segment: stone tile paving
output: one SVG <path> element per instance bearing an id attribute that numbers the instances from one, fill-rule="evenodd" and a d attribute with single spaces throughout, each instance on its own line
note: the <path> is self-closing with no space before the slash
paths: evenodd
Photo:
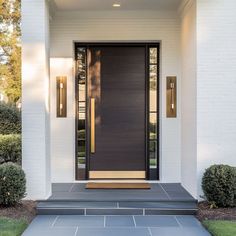
<path id="1" fill-rule="evenodd" d="M 210 234 L 205 230 L 197 219 L 193 216 L 89 216 L 67 215 L 41 215 L 36 217 L 23 234 L 22 236 L 95 236 L 166 236 L 184 236 L 182 235 L 191 236 L 210 236 Z"/>
<path id="2" fill-rule="evenodd" d="M 93 201 L 97 201 L 98 199 L 102 199 L 102 201 L 120 201 L 124 200 L 129 201 L 142 200 L 147 201 L 170 200 L 194 200 L 194 198 L 182 187 L 180 183 L 151 183 L 151 189 L 147 190 L 122 190 L 116 191 L 118 190 L 112 190 L 96 189 L 92 190 L 85 187 L 85 183 L 53 183 L 52 186 L 52 196 L 48 199 L 53 200 L 60 200 Z"/>

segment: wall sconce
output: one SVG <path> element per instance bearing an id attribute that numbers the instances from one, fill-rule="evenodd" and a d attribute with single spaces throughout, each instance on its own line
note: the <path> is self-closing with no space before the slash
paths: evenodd
<path id="1" fill-rule="evenodd" d="M 56 79 L 57 87 L 57 117 L 66 117 L 67 115 L 67 77 L 65 76 L 57 76 Z"/>
<path id="2" fill-rule="evenodd" d="M 166 82 L 167 82 L 166 87 L 166 116 L 169 118 L 177 117 L 177 95 L 176 97 L 177 91 L 177 77 L 175 76 L 168 76 Z"/>

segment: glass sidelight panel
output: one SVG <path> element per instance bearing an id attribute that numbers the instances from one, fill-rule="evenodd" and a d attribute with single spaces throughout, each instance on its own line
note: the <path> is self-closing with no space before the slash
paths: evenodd
<path id="1" fill-rule="evenodd" d="M 156 140 L 154 141 L 150 141 L 149 144 L 149 152 L 150 164 L 150 168 L 153 169 L 157 168 L 157 142 Z"/>
<path id="2" fill-rule="evenodd" d="M 77 119 L 77 155 L 76 162 L 77 166 L 76 171 L 76 179 L 78 180 L 85 179 L 86 171 L 86 79 L 87 75 L 86 70 L 86 49 L 87 48 L 83 47 L 81 48 L 77 48 L 77 84 L 78 82 L 77 89 L 77 102 L 78 100 L 77 107 L 77 114 L 78 112 Z"/>
<path id="3" fill-rule="evenodd" d="M 158 54 L 158 47 L 149 47 L 149 62 L 148 66 L 149 76 L 149 137 L 149 143 L 149 179 L 158 179 L 158 156 L 159 152 L 158 147 L 158 139 L 159 135 L 158 130 L 158 80 L 159 73 L 158 62 L 159 55 Z"/>
<path id="4" fill-rule="evenodd" d="M 149 119 L 149 139 L 152 140 L 156 140 L 157 138 L 157 120 L 156 113 L 152 112 L 151 114 L 150 112 Z"/>
<path id="5" fill-rule="evenodd" d="M 152 47 L 150 48 L 149 49 L 149 56 L 150 54 L 149 59 L 150 64 L 157 64 L 157 47 Z"/>

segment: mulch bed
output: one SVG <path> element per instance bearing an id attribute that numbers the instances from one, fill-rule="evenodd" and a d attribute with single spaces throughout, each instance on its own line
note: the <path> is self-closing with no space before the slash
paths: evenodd
<path id="1" fill-rule="evenodd" d="M 23 201 L 19 204 L 13 207 L 6 207 L 0 206 L 0 217 L 6 217 L 14 219 L 25 219 L 29 224 L 35 216 L 36 214 L 36 202 L 26 200 L 28 201 Z"/>
<path id="2" fill-rule="evenodd" d="M 217 208 L 211 209 L 209 203 L 204 201 L 199 203 L 198 206 L 197 218 L 201 221 L 206 220 L 236 220 L 236 207 L 232 208 Z"/>

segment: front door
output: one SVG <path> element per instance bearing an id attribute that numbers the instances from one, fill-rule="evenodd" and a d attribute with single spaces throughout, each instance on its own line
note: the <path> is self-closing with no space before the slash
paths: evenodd
<path id="1" fill-rule="evenodd" d="M 159 45 L 155 43 L 131 43 L 127 44 L 119 43 L 75 43 L 76 63 L 76 99 L 77 103 L 76 110 L 76 157 L 76 180 L 93 179 L 148 179 L 155 180 L 159 178 L 159 110 L 159 72 L 160 68 L 159 51 Z"/>
<path id="2" fill-rule="evenodd" d="M 145 88 L 145 46 L 134 46 L 130 47 L 126 46 L 98 46 L 94 47 L 89 47 L 87 51 L 87 71 L 88 75 L 87 79 L 88 121 L 87 121 L 89 129 L 87 130 L 89 138 L 88 147 L 88 175 L 89 179 L 144 179 L 146 176 L 145 133 L 146 129 L 145 120 L 145 99 L 146 95 Z"/>

